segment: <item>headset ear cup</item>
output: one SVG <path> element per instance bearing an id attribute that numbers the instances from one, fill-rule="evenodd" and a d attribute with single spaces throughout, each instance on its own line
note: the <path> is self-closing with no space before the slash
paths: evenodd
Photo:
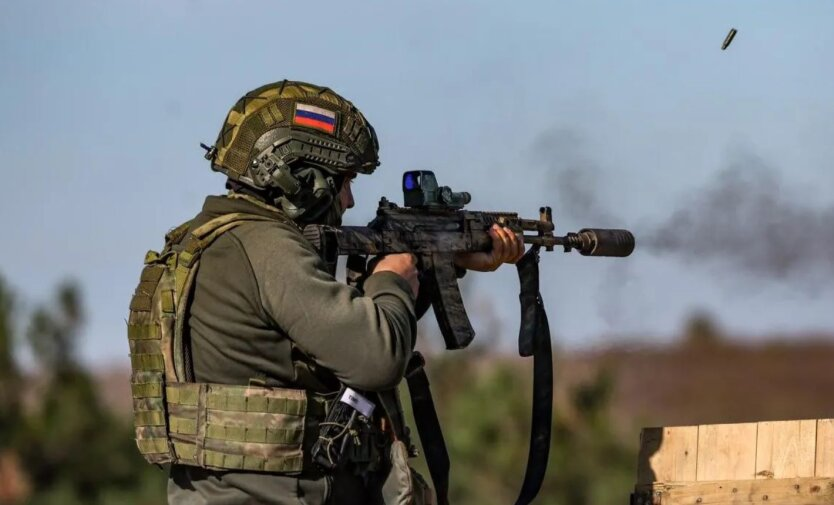
<path id="1" fill-rule="evenodd" d="M 335 184 L 334 176 L 324 173 L 318 167 L 304 166 L 292 170 L 292 174 L 300 185 L 300 190 L 293 194 L 281 194 L 277 201 L 285 212 L 293 219 L 300 218 L 307 222 L 316 220 L 329 211 L 335 202 L 338 191 Z"/>
<path id="2" fill-rule="evenodd" d="M 310 212 L 312 218 L 317 217 L 327 210 L 332 204 L 337 193 L 337 189 L 332 176 L 325 176 L 319 169 L 312 169 L 314 181 L 312 195 L 314 202 Z"/>

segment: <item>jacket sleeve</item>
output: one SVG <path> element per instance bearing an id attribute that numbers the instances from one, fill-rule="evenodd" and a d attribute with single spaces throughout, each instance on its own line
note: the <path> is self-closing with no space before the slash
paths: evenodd
<path id="1" fill-rule="evenodd" d="M 338 281 L 326 271 L 326 266 L 312 246 L 295 230 L 285 224 L 252 224 L 248 230 L 234 231 L 240 237 L 252 267 L 265 313 L 306 353 L 319 364 L 331 370 L 343 383 L 359 389 L 378 391 L 395 387 L 402 378 L 413 348 L 416 331 L 415 300 L 408 283 L 394 272 L 382 272 L 369 276 L 364 285 L 364 294 Z"/>

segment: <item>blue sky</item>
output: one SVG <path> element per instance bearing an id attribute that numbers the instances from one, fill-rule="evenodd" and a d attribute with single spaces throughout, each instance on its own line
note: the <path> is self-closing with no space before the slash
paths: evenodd
<path id="1" fill-rule="evenodd" d="M 832 2 L 718 1 L 614 2 L 318 2 L 314 4 L 267 2 L 0 2 L 0 172 L 6 190 L 0 202 L 0 270 L 31 306 L 49 295 L 57 281 L 70 276 L 82 282 L 89 313 L 83 357 L 95 363 L 126 359 L 123 320 L 145 250 L 159 247 L 164 231 L 195 214 L 206 194 L 222 193 L 223 177 L 209 171 L 198 142 L 212 143 L 228 108 L 246 91 L 284 77 L 328 85 L 360 106 L 380 134 L 382 166 L 376 174 L 356 181 L 357 206 L 347 218 L 348 224 L 365 224 L 382 194 L 399 201 L 399 178 L 404 169 L 433 169 L 443 184 L 472 192 L 474 210 L 512 210 L 533 218 L 541 204 L 553 205 L 561 232 L 585 226 L 623 226 L 638 231 L 649 228 L 702 190 L 739 154 L 760 157 L 777 174 L 780 186 L 812 209 L 831 208 L 834 191 L 834 39 Z M 558 343 L 570 347 L 601 345 L 644 333 L 662 342 L 672 336 L 691 309 L 708 309 L 732 330 L 743 333 L 830 330 L 834 324 L 834 291 L 822 282 L 812 289 L 797 281 L 736 273 L 727 264 L 661 255 L 641 247 L 626 261 L 551 255 L 543 259 L 544 293 Z M 510 348 L 518 318 L 515 272 L 504 268 L 493 274 L 475 274 L 467 291 L 473 306 L 492 307 L 499 316 Z M 591 216 L 559 199 L 558 170 L 587 169 L 587 191 L 605 205 L 607 223 L 588 222 Z M 719 46 L 732 25 L 740 31 L 727 52 Z M 536 154 L 537 142 L 554 146 L 548 159 Z M 479 318 L 476 329 L 493 324 L 491 318 Z"/>

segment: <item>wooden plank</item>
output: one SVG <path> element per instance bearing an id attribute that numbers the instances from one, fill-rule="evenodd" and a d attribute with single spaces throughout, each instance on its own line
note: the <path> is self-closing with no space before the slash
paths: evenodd
<path id="1" fill-rule="evenodd" d="M 777 479 L 803 477 L 813 477 L 815 473 L 817 420 L 799 420 L 795 421 L 759 422 L 756 447 L 756 462 L 755 479 Z"/>
<path id="2" fill-rule="evenodd" d="M 817 423 L 817 431 L 815 473 L 816 477 L 834 477 L 834 419 L 820 419 Z"/>
<path id="3" fill-rule="evenodd" d="M 783 505 L 829 505 L 834 503 L 834 478 L 812 478 L 751 480 L 709 482 L 697 482 L 666 484 L 656 484 L 651 491 L 635 493 L 635 505 L 736 505 L 740 504 Z"/>
<path id="4" fill-rule="evenodd" d="M 648 428 L 642 429 L 638 465 L 637 485 L 647 485 L 657 482 L 696 481 L 698 426 L 685 426 L 681 427 L 668 427 Z"/>
<path id="5" fill-rule="evenodd" d="M 699 425 L 697 455 L 697 481 L 738 480 L 754 479 L 756 464 L 756 455 L 757 423 Z"/>

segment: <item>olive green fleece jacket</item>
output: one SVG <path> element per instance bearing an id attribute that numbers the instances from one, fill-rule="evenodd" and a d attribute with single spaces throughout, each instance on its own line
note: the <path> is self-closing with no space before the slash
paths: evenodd
<path id="1" fill-rule="evenodd" d="M 364 293 L 335 280 L 316 251 L 294 225 L 277 221 L 245 223 L 222 235 L 202 253 L 187 321 L 195 381 L 246 385 L 254 378 L 272 386 L 305 388 L 325 392 L 339 386 L 335 379 L 358 389 L 377 391 L 394 388 L 401 380 L 414 346 L 416 330 L 415 299 L 406 280 L 393 272 L 381 272 L 370 276 L 364 284 Z M 366 503 L 370 500 L 351 478 L 299 477 L 240 472 L 219 472 L 174 465 L 169 480 L 169 503 L 199 504 L 290 503 Z M 237 212 L 273 217 L 279 211 L 244 199 L 208 196 L 202 211 L 192 222 L 192 229 L 220 215 Z M 346 501 L 327 500 L 337 494 Z"/>

